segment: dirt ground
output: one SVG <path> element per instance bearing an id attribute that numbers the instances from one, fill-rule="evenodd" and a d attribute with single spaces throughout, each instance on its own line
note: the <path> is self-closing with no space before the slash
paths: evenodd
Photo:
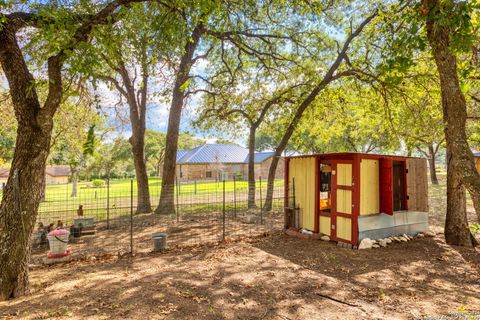
<path id="1" fill-rule="evenodd" d="M 78 261 L 63 265 L 37 268 L 31 272 L 32 294 L 27 297 L 0 303 L 0 315 L 7 318 L 54 319 L 246 319 L 413 319 L 417 316 L 444 314 L 461 310 L 478 310 L 480 305 L 480 250 L 455 248 L 445 245 L 441 236 L 419 239 L 383 248 L 362 251 L 339 248 L 333 243 L 300 239 L 279 234 L 246 242 L 236 242 L 214 247 L 203 247 L 172 251 L 161 254 L 140 254 L 134 257 L 105 256 L 94 261 Z"/>
<path id="2" fill-rule="evenodd" d="M 171 249 L 218 243 L 223 240 L 223 234 L 227 240 L 237 240 L 271 233 L 282 230 L 284 222 L 283 213 L 276 211 L 269 213 L 263 213 L 258 210 L 251 210 L 247 212 L 228 212 L 225 216 L 225 230 L 223 226 L 223 217 L 221 212 L 205 214 L 184 215 L 178 220 L 173 216 L 161 216 L 154 214 L 145 214 L 133 216 L 132 240 L 134 253 L 147 253 L 152 251 L 153 246 L 151 238 L 152 234 L 162 232 L 168 234 L 168 244 Z M 124 218 L 113 221 L 107 230 L 105 221 L 97 223 L 97 229 L 94 235 L 89 235 L 74 239 L 70 238 L 69 248 L 72 252 L 71 260 L 82 260 L 107 254 L 118 255 L 129 253 L 131 249 L 130 234 L 130 216 L 125 216 Z M 40 247 L 34 246 L 31 257 L 31 265 L 43 265 L 49 247 L 45 245 Z"/>
<path id="3" fill-rule="evenodd" d="M 11 301 L 0 302 L 0 318 L 15 319 L 284 319 L 420 319 L 424 316 L 450 315 L 449 319 L 460 319 L 460 313 L 467 311 L 478 316 L 468 319 L 480 319 L 480 249 L 455 248 L 444 243 L 442 231 L 444 205 L 443 190 L 432 190 L 430 220 L 433 230 L 439 232 L 436 237 L 416 239 L 405 243 L 394 243 L 385 248 L 366 250 L 354 250 L 337 247 L 335 243 L 290 237 L 279 232 L 268 235 L 251 233 L 255 237 L 213 246 L 179 248 L 162 253 L 153 253 L 148 250 L 138 250 L 133 259 L 126 252 L 108 253 L 60 265 L 34 267 L 31 273 L 32 295 Z M 122 232 L 115 241 L 127 241 Z M 144 228 L 152 228 L 145 223 Z"/>

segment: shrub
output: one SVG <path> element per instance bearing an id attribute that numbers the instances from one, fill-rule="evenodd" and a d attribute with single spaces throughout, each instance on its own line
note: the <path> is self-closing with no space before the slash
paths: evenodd
<path id="1" fill-rule="evenodd" d="M 480 234 L 480 224 L 476 223 L 472 223 L 474 224 L 470 224 L 470 228 L 471 232 L 475 235 L 476 234 Z"/>
<path id="2" fill-rule="evenodd" d="M 105 185 L 105 181 L 103 180 L 97 179 L 92 181 L 92 186 L 95 187 L 103 187 Z"/>

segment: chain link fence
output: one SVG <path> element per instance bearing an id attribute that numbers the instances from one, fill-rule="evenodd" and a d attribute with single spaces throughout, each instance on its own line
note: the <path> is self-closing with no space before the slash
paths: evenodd
<path id="1" fill-rule="evenodd" d="M 135 180 L 100 180 L 79 183 L 73 195 L 73 184 L 51 185 L 47 186 L 44 200 L 40 205 L 37 221 L 37 227 L 33 235 L 33 243 L 32 258 L 34 262 L 44 258 L 48 247 L 45 234 L 59 226 L 71 231 L 69 246 L 73 255 L 88 256 L 149 252 L 153 249 L 152 234 L 165 233 L 169 249 L 217 243 L 224 241 L 235 241 L 243 238 L 254 237 L 282 230 L 284 223 L 284 180 L 276 180 L 273 187 L 272 210 L 267 210 L 263 208 L 267 191 L 267 182 L 259 178 L 255 184 L 255 190 L 249 198 L 248 181 L 183 181 L 174 183 L 172 196 L 167 202 L 173 207 L 169 214 L 145 213 L 137 213 L 137 188 Z M 153 178 L 149 183 L 150 201 L 153 210 L 159 206 L 161 187 L 161 180 Z"/>

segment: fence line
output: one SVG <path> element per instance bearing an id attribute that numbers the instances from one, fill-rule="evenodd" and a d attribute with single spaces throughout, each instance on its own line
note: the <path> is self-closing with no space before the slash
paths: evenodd
<path id="1" fill-rule="evenodd" d="M 160 215 L 152 213 L 137 214 L 137 187 L 134 181 L 123 181 L 107 180 L 103 185 L 97 182 L 97 186 L 85 183 L 79 184 L 77 197 L 70 197 L 71 185 L 53 185 L 46 188 L 45 201 L 40 204 L 37 222 L 47 226 L 61 222 L 66 227 L 73 226 L 78 219 L 93 219 L 95 226 L 95 234 L 87 237 L 82 236 L 72 244 L 74 252 L 98 251 L 102 252 L 121 251 L 133 253 L 135 251 L 147 251 L 152 249 L 150 236 L 154 233 L 163 232 L 168 235 L 168 242 L 171 247 L 179 247 L 224 241 L 259 235 L 283 229 L 284 195 L 284 180 L 276 180 L 274 186 L 273 211 L 264 213 L 263 201 L 267 186 L 260 178 L 256 184 L 254 207 L 248 208 L 248 182 L 235 180 L 211 182 L 191 181 L 176 181 L 171 201 L 175 211 L 168 215 Z M 161 189 L 159 180 L 153 180 L 150 185 L 150 200 L 153 208 L 157 208 Z"/>

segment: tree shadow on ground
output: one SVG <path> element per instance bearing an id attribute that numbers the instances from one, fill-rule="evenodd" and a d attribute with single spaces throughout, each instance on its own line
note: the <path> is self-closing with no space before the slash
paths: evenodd
<path id="1" fill-rule="evenodd" d="M 8 302 L 0 302 L 0 316 L 15 315 L 19 318 L 61 318 L 176 319 L 326 319 L 330 318 L 355 319 L 410 318 L 414 315 L 446 313 L 460 304 L 479 303 L 480 291 L 477 274 L 473 275 L 456 252 L 436 239 L 425 239 L 383 249 L 360 251 L 338 248 L 331 243 L 303 240 L 282 235 L 265 238 L 251 244 L 241 242 L 212 247 L 178 250 L 159 254 L 155 253 L 140 254 L 133 258 L 111 256 L 91 261 L 79 261 L 32 271 L 33 292 L 31 296 Z"/>

